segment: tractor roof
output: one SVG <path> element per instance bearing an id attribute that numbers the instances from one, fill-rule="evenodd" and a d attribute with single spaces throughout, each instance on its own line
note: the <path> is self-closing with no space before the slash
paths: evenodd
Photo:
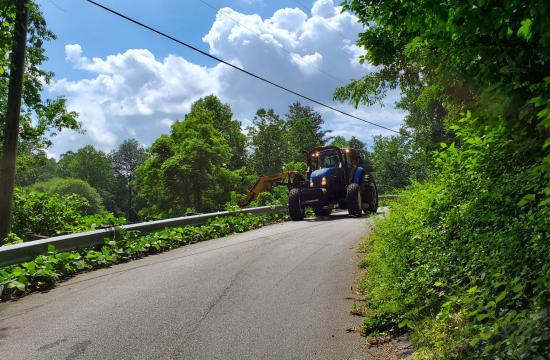
<path id="1" fill-rule="evenodd" d="M 336 150 L 349 152 L 348 151 L 356 152 L 358 150 L 356 149 L 347 147 L 343 147 L 341 148 L 337 146 L 331 145 L 327 146 L 323 146 L 317 147 L 309 151 L 310 154 L 314 152 L 319 152 L 329 150 Z"/>

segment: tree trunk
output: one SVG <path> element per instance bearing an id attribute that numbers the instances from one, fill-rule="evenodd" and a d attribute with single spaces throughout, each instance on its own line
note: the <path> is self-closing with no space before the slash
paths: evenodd
<path id="1" fill-rule="evenodd" d="M 132 176 L 130 175 L 128 179 L 128 220 L 130 221 L 134 221 L 133 214 L 134 213 L 132 207 L 132 188 L 131 184 Z"/>
<path id="2" fill-rule="evenodd" d="M 28 13 L 28 0 L 15 0 L 16 15 L 14 33 L 11 56 L 11 66 L 9 83 L 8 88 L 8 94 L 2 158 L 0 177 L 0 243 L 7 235 L 11 226 L 11 220 L 13 201 L 13 195 L 15 179 L 15 171 L 21 102 L 22 89 L 25 60 Z"/>

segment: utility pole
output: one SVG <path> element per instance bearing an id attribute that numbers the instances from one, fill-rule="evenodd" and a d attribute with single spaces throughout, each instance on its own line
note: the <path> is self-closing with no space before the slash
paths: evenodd
<path id="1" fill-rule="evenodd" d="M 8 89 L 8 94 L 2 158 L 0 176 L 0 243 L 6 237 L 10 229 L 13 203 L 13 195 L 15 179 L 15 170 L 18 138 L 19 132 L 19 124 L 23 78 L 25 64 L 26 42 L 29 12 L 28 5 L 28 0 L 14 0 L 16 14 L 14 32 L 11 55 L 11 65 Z"/>

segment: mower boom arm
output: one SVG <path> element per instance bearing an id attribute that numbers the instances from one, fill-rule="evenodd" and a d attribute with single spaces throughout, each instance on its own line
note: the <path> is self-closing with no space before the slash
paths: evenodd
<path id="1" fill-rule="evenodd" d="M 264 191 L 268 186 L 281 180 L 287 178 L 298 173 L 298 171 L 287 171 L 271 175 L 265 176 L 261 176 L 240 204 L 241 207 L 246 207 L 254 200 L 258 197 L 260 193 Z"/>

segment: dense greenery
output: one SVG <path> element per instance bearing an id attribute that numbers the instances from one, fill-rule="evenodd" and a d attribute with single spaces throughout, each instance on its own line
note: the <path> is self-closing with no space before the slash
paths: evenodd
<path id="1" fill-rule="evenodd" d="M 45 150 L 51 143 L 51 137 L 64 128 L 68 128 L 76 130 L 80 129 L 80 124 L 76 121 L 77 113 L 66 110 L 66 99 L 62 97 L 54 99 L 42 99 L 42 91 L 45 85 L 49 84 L 54 74 L 43 69 L 42 65 L 47 59 L 43 45 L 47 41 L 55 39 L 55 35 L 47 28 L 46 23 L 36 3 L 30 0 L 30 16 L 28 29 L 26 65 L 24 77 L 20 133 L 20 145 L 18 151 L 18 160 L 17 164 L 18 182 L 27 184 L 40 175 L 34 169 L 45 165 L 46 159 Z M 1 1 L 0 7 L 0 145 L 3 143 L 7 100 L 7 90 L 10 70 L 9 55 L 12 45 L 15 16 L 13 1 Z"/>
<path id="2" fill-rule="evenodd" d="M 213 209 L 227 201 L 231 191 L 240 187 L 243 182 L 243 170 L 229 170 L 230 161 L 234 161 L 231 143 L 226 133 L 218 128 L 220 121 L 215 117 L 221 107 L 228 115 L 227 123 L 230 128 L 232 123 L 240 124 L 231 118 L 231 113 L 227 105 L 222 105 L 216 97 L 214 101 L 205 102 L 203 98 L 197 102 L 183 120 L 173 124 L 169 135 L 163 135 L 152 144 L 150 151 L 151 157 L 138 169 L 136 183 L 140 196 L 147 200 L 149 207 L 145 212 L 149 217 L 173 216 L 179 214 L 184 214 L 192 209 L 199 211 Z"/>
<path id="3" fill-rule="evenodd" d="M 409 330 L 417 346 L 417 358 L 507 358 L 528 359 L 545 358 L 550 350 L 550 266 L 550 209 L 550 97 L 550 4 L 546 1 L 506 1 L 434 2 L 349 0 L 344 3 L 346 9 L 355 13 L 366 27 L 357 42 L 367 50 L 362 60 L 377 66 L 378 70 L 337 90 L 335 97 L 357 104 L 371 104 L 381 100 L 388 89 L 399 88 L 403 95 L 400 106 L 408 111 L 402 135 L 410 138 L 410 157 L 425 161 L 435 149 L 439 152 L 429 164 L 428 182 L 414 184 L 393 207 L 387 219 L 380 222 L 375 233 L 365 244 L 369 254 L 363 263 L 368 270 L 364 288 L 372 315 L 365 320 L 364 329 L 371 334 Z M 412 179 L 421 178 L 414 163 L 401 166 Z M 401 141 L 396 138 L 384 141 Z"/>
<path id="4" fill-rule="evenodd" d="M 114 194 L 116 204 L 119 204 L 118 208 L 125 213 L 128 220 L 133 221 L 140 219 L 135 208 L 143 207 L 143 202 L 139 198 L 135 200 L 135 191 L 133 184 L 134 173 L 141 164 L 145 162 L 148 156 L 146 150 L 142 147 L 136 139 L 126 139 L 118 148 L 112 152 L 110 157 L 116 180 L 116 184 Z"/>
<path id="5" fill-rule="evenodd" d="M 52 236 L 75 232 L 85 231 L 107 225 L 122 224 L 124 219 L 115 217 L 109 213 L 103 213 L 92 215 L 86 215 L 90 208 L 90 204 L 87 199 L 76 194 L 78 189 L 68 194 L 44 193 L 27 188 L 23 189 L 15 188 L 14 207 L 11 241 L 16 239 L 29 240 L 37 236 Z"/>
<path id="6" fill-rule="evenodd" d="M 16 265 L 0 268 L 0 301 L 20 296 L 32 291 L 42 290 L 75 273 L 116 263 L 127 261 L 181 246 L 205 240 L 217 238 L 254 229 L 284 220 L 286 215 L 277 214 L 256 216 L 245 214 L 240 214 L 221 218 L 212 219 L 208 224 L 201 226 L 187 226 L 167 229 L 144 235 L 137 232 L 125 232 L 115 241 L 111 239 L 105 239 L 105 244 L 94 249 L 89 249 L 81 251 L 57 252 L 52 246 L 47 255 L 38 256 L 35 260 Z"/>
<path id="7" fill-rule="evenodd" d="M 40 192 L 44 192 L 50 194 L 55 194 L 63 196 L 77 195 L 87 200 L 88 204 L 84 210 L 86 214 L 95 214 L 104 211 L 102 199 L 96 189 L 89 185 L 86 181 L 73 178 L 53 178 L 44 182 L 35 183 L 31 188 Z"/>

